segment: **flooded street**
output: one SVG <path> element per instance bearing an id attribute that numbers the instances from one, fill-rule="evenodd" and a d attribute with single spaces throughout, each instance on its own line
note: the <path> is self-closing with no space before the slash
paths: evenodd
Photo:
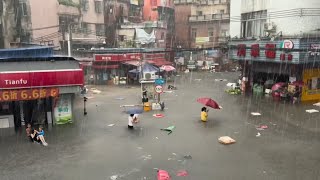
<path id="1" fill-rule="evenodd" d="M 79 96 L 75 104 L 75 123 L 68 125 L 55 126 L 46 130 L 46 140 L 50 145 L 46 147 L 28 142 L 24 130 L 17 134 L 11 135 L 1 130 L 0 169 L 0 180 L 37 179 L 59 180 L 64 179 L 86 180 L 91 179 L 108 180 L 113 178 L 132 180 L 156 179 L 156 168 L 167 170 L 174 179 L 203 180 L 215 179 L 222 180 L 226 179 L 249 180 L 267 180 L 271 179 L 284 180 L 304 179 L 312 180 L 320 179 L 320 124 L 320 113 L 306 113 L 307 109 L 320 109 L 316 106 L 278 102 L 274 102 L 271 97 L 260 97 L 237 95 L 230 95 L 225 92 L 226 84 L 237 80 L 238 74 L 229 72 L 219 73 L 198 73 L 176 76 L 177 91 L 162 93 L 161 98 L 166 105 L 163 118 L 153 118 L 154 111 L 144 113 L 139 116 L 140 122 L 132 132 L 127 129 L 127 116 L 119 105 L 132 104 L 137 104 L 141 102 L 139 86 L 129 88 L 112 86 L 101 86 L 96 88 L 102 91 L 101 94 L 93 94 L 87 103 L 88 116 L 83 116 L 83 102 Z M 207 123 L 200 122 L 200 110 L 202 105 L 196 102 L 197 97 L 210 97 L 218 102 L 224 108 L 220 110 L 210 109 Z M 218 142 L 220 136 L 229 136 L 236 140 L 236 144 L 228 145 L 223 145 Z M 170 135 L 166 132 L 159 130 L 172 125 L 176 127 Z M 189 176 L 177 177 L 176 173 L 180 170 L 186 170 Z M 267 125 L 265 130 L 256 130 L 256 126 Z M 261 116 L 252 116 L 251 112 L 259 112 Z"/>

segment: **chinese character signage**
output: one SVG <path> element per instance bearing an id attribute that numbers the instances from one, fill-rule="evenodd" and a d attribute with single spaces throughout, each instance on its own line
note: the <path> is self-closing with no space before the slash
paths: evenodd
<path id="1" fill-rule="evenodd" d="M 71 95 L 65 94 L 60 96 L 56 104 L 56 106 L 54 109 L 55 123 L 58 124 L 65 124 L 72 123 L 72 107 L 71 103 L 72 103 L 71 99 Z"/>
<path id="2" fill-rule="evenodd" d="M 273 59 L 277 58 L 276 57 L 276 44 L 266 44 L 265 49 L 265 54 L 266 58 Z"/>
<path id="3" fill-rule="evenodd" d="M 245 57 L 246 55 L 246 45 L 244 44 L 240 44 L 238 45 L 238 49 L 237 56 L 240 57 Z"/>
<path id="4" fill-rule="evenodd" d="M 23 100 L 21 101 L 27 100 L 31 100 L 44 98 L 51 97 L 55 97 L 59 95 L 59 89 L 57 88 L 48 88 L 44 89 L 29 89 L 23 90 L 25 89 L 17 90 L 4 90 L 0 91 L 0 102 L 9 101 L 18 101 Z"/>
<path id="5" fill-rule="evenodd" d="M 260 56 L 260 51 L 259 44 L 252 44 L 251 47 L 251 55 L 252 57 L 256 57 Z"/>

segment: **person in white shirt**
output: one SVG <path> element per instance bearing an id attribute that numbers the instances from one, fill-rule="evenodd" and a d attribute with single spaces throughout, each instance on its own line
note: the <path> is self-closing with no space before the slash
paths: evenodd
<path id="1" fill-rule="evenodd" d="M 138 123 L 138 120 L 137 115 L 133 114 L 130 114 L 128 118 L 128 127 L 129 129 L 133 129 L 133 124 Z"/>

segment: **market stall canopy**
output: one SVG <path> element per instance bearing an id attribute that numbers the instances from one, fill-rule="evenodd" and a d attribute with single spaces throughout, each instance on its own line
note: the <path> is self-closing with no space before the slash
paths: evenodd
<path id="1" fill-rule="evenodd" d="M 164 71 L 162 70 L 157 67 L 153 65 L 148 63 L 144 63 L 142 69 L 143 72 L 146 73 Z M 134 70 L 130 70 L 129 73 L 140 73 L 140 70 L 138 69 L 132 69 Z"/>

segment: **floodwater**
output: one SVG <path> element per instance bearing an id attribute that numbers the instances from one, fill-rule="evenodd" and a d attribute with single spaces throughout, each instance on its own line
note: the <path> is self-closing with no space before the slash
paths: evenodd
<path id="1" fill-rule="evenodd" d="M 1 132 L 0 157 L 0 180 L 37 179 L 59 180 L 64 179 L 86 180 L 90 179 L 95 180 L 121 179 L 132 180 L 156 179 L 156 168 L 167 170 L 171 174 L 172 179 L 205 180 L 217 179 L 222 180 L 267 180 L 320 179 L 320 124 L 320 113 L 308 114 L 305 109 L 320 109 L 311 105 L 296 105 L 280 102 L 273 102 L 271 97 L 247 97 L 240 95 L 230 95 L 224 92 L 227 83 L 235 81 L 238 73 L 196 73 L 184 75 L 176 78 L 177 90 L 171 93 L 164 93 L 161 97 L 167 108 L 163 113 L 166 117 L 156 118 L 152 116 L 155 112 L 148 112 L 139 116 L 140 122 L 132 132 L 127 129 L 127 115 L 123 113 L 119 105 L 130 104 L 136 104 L 140 102 L 140 90 L 139 86 L 130 88 L 122 87 L 96 87 L 102 93 L 92 95 L 87 104 L 88 115 L 83 117 L 83 104 L 80 98 L 76 101 L 75 114 L 75 122 L 70 125 L 55 126 L 46 130 L 46 137 L 50 146 L 46 147 L 28 142 L 24 135 L 24 130 L 17 134 L 12 135 Z M 200 110 L 202 106 L 196 102 L 197 98 L 206 96 L 215 99 L 224 109 L 218 110 L 210 109 L 208 123 L 203 123 L 199 121 Z M 218 137 L 227 135 L 238 141 L 231 145 L 223 145 L 218 143 Z M 169 136 L 167 132 L 159 130 L 172 125 L 177 126 Z M 176 173 L 180 170 L 186 170 L 189 174 L 185 177 L 177 177 Z M 266 130 L 255 130 L 258 125 L 268 125 Z M 250 112 L 259 112 L 262 116 L 252 116 Z M 228 81 L 215 81 L 215 79 L 225 79 Z"/>

